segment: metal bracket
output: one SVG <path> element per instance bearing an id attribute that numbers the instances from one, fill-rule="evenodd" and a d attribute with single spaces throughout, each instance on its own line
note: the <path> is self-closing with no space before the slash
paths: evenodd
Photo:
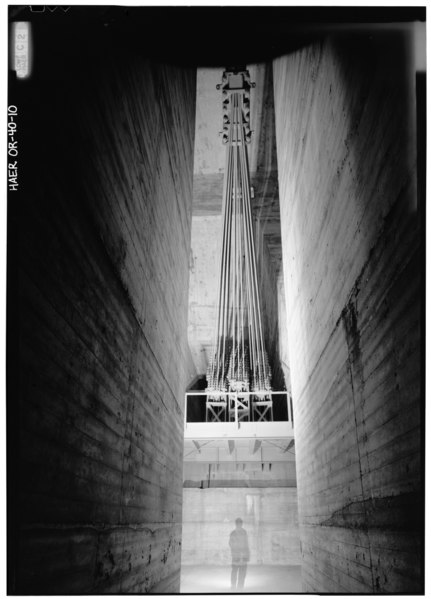
<path id="1" fill-rule="evenodd" d="M 232 124 L 229 118 L 231 97 L 233 94 L 240 95 L 242 100 L 241 105 L 242 109 L 245 143 L 250 143 L 253 131 L 250 128 L 250 89 L 255 87 L 255 82 L 251 82 L 249 71 L 243 68 L 226 69 L 223 73 L 221 83 L 215 87 L 222 90 L 223 127 L 223 131 L 219 132 L 222 136 L 224 145 L 229 142 L 229 130 Z"/>

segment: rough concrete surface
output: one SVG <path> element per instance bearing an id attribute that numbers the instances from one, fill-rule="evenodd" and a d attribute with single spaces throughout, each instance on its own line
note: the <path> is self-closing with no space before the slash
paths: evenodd
<path id="1" fill-rule="evenodd" d="M 421 284 L 420 223 L 417 208 L 415 74 L 409 61 L 409 37 L 393 32 L 389 35 L 334 37 L 274 61 L 274 82 L 284 271 L 287 307 L 287 325 L 295 422 L 299 518 L 302 545 L 304 590 L 312 592 L 415 592 L 421 591 L 421 435 L 420 288 Z"/>
<path id="2" fill-rule="evenodd" d="M 194 371 L 190 361 L 187 340 L 188 270 L 190 242 L 195 92 L 195 71 L 158 65 L 120 53 L 99 62 L 87 62 L 85 68 L 71 67 L 66 85 L 60 86 L 53 79 L 18 101 L 26 120 L 21 123 L 35 134 L 26 136 L 21 148 L 23 156 L 32 155 L 26 166 L 21 195 L 10 211 L 10 254 L 19 268 L 19 319 L 14 320 L 10 339 L 19 340 L 19 370 L 10 375 L 8 394 L 13 401 L 8 432 L 20 445 L 11 457 L 10 484 L 18 492 L 10 523 L 10 590 L 16 594 L 144 592 L 168 580 L 167 591 L 179 591 L 182 489 L 183 414 L 184 390 Z M 44 139 L 45 126 L 51 134 Z M 43 111 L 48 121 L 39 120 Z"/>

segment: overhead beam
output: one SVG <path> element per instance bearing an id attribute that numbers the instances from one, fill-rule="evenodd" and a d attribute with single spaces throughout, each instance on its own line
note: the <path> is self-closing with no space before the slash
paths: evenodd
<path id="1" fill-rule="evenodd" d="M 260 440 L 256 440 L 253 442 L 253 446 L 251 452 L 253 454 L 254 454 L 260 449 L 262 445 L 262 441 Z"/>
<path id="2" fill-rule="evenodd" d="M 285 453 L 294 446 L 294 439 L 292 439 L 288 444 L 283 451 L 283 453 Z"/>

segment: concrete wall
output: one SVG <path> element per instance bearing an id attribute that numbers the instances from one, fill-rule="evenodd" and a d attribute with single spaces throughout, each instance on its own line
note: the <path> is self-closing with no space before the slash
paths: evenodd
<path id="1" fill-rule="evenodd" d="M 213 349 L 215 330 L 217 323 L 217 294 L 219 278 L 222 227 L 221 206 L 219 215 L 193 216 L 192 221 L 192 234 L 190 264 L 190 287 L 188 326 L 188 336 L 190 346 L 197 372 L 202 375 L 206 375 L 206 371 Z"/>
<path id="2" fill-rule="evenodd" d="M 255 237 L 257 260 L 257 273 L 260 296 L 260 302 L 262 318 L 262 322 L 265 345 L 272 374 L 272 388 L 275 390 L 283 390 L 285 386 L 284 372 L 282 368 L 282 357 L 280 352 L 279 331 L 279 314 L 283 312 L 284 305 L 279 305 L 280 297 L 278 291 L 277 276 L 274 265 L 270 257 L 270 253 L 266 244 L 261 225 L 258 220 L 255 225 Z"/>
<path id="3" fill-rule="evenodd" d="M 421 268 L 420 255 L 420 225 L 416 202 L 416 151 L 415 72 L 411 70 L 408 36 L 387 32 L 384 36 L 375 29 L 365 35 L 353 34 L 326 40 L 274 61 L 274 82 L 284 270 L 287 305 L 287 327 L 295 417 L 299 517 L 302 547 L 304 592 L 420 592 L 422 588 L 421 414 L 420 303 Z"/>
<path id="4" fill-rule="evenodd" d="M 263 462 L 257 460 L 251 461 L 242 461 L 234 459 L 230 462 L 215 462 L 207 463 L 199 460 L 193 461 L 185 460 L 183 467 L 184 487 L 192 487 L 204 489 L 210 487 L 245 487 L 249 488 L 264 487 L 274 488 L 279 487 L 296 487 L 296 470 L 294 457 L 289 453 L 284 461 Z"/>
<path id="5" fill-rule="evenodd" d="M 279 345 L 278 352 L 284 377 L 284 382 L 286 389 L 290 390 L 291 388 L 290 366 L 289 353 L 289 348 L 287 330 L 286 296 L 285 292 L 283 271 L 280 271 L 277 281 L 278 311 L 278 343 Z"/>
<path id="6" fill-rule="evenodd" d="M 211 565 L 229 565 L 231 561 L 230 549 L 228 544 L 230 532 L 235 528 L 235 518 L 241 517 L 248 535 L 250 550 L 250 564 L 281 565 L 300 565 L 300 560 L 296 488 L 214 488 L 200 489 L 184 488 L 182 559 L 182 565 L 206 564 Z"/>
<path id="7" fill-rule="evenodd" d="M 9 206 L 9 250 L 10 266 L 8 419 L 9 451 L 9 592 L 21 594 L 127 593 L 155 590 L 179 592 L 182 493 L 183 393 L 193 374 L 187 343 L 188 274 L 190 242 L 195 95 L 195 71 L 154 64 L 116 48 L 115 58 L 101 51 L 99 56 L 52 56 L 52 49 L 40 46 L 34 78 L 12 93 L 11 101 L 20 106 L 22 131 L 20 189 Z M 80 41 L 58 47 L 80 50 Z M 54 73 L 68 73 L 60 82 Z M 49 64 L 49 73 L 39 70 Z"/>

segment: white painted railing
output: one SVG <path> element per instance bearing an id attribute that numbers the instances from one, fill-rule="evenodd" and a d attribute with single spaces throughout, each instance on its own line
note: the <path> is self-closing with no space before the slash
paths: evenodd
<path id="1" fill-rule="evenodd" d="M 252 409 L 253 405 L 267 406 L 271 408 L 271 414 L 278 407 L 275 403 L 283 402 L 285 405 L 285 413 L 287 417 L 283 419 L 277 418 L 275 419 L 280 422 L 289 422 L 293 429 L 293 411 L 291 394 L 287 391 L 245 392 L 191 391 L 185 393 L 184 424 L 186 430 L 189 422 L 204 422 L 209 425 L 222 422 L 239 424 L 241 422 L 261 422 L 266 421 L 256 417 L 256 412 Z M 188 417 L 189 397 L 199 398 L 200 397 L 202 401 L 201 412 L 206 415 L 200 420 L 189 421 Z M 209 404 L 225 408 L 221 411 L 223 415 L 223 419 L 218 419 L 212 422 L 207 420 L 207 398 L 213 398 L 215 400 Z M 246 419 L 244 419 L 244 404 L 248 404 L 251 408 L 248 413 Z M 234 409 L 229 408 L 234 401 Z"/>

